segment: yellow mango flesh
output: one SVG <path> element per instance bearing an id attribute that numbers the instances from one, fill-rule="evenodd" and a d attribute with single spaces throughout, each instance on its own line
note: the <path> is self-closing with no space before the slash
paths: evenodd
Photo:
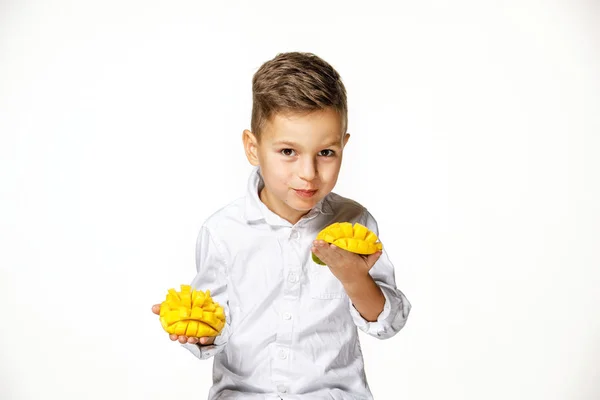
<path id="1" fill-rule="evenodd" d="M 336 222 L 326 227 L 318 233 L 316 240 L 323 240 L 328 243 L 332 243 L 338 247 L 354 253 L 365 255 L 372 254 L 382 249 L 382 244 L 378 240 L 377 235 L 366 227 L 358 223 L 353 225 L 349 222 Z M 312 260 L 321 265 L 326 265 L 314 254 L 312 254 Z"/>
<path id="2" fill-rule="evenodd" d="M 211 298 L 209 289 L 205 292 L 192 289 L 190 285 L 181 285 L 181 291 L 178 292 L 173 289 L 169 289 L 166 300 L 161 303 L 159 315 L 161 324 L 164 330 L 170 334 L 184 335 L 190 337 L 218 336 L 225 324 L 225 316 L 223 308 Z"/>

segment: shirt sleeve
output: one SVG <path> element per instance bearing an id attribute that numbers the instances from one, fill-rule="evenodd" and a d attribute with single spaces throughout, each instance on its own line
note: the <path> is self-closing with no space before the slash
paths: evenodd
<path id="1" fill-rule="evenodd" d="M 392 337 L 404 327 L 411 308 L 411 304 L 403 293 L 396 287 L 394 266 L 390 261 L 384 246 L 380 257 L 369 272 L 372 277 L 381 290 L 385 298 L 384 308 L 376 320 L 371 322 L 364 319 L 354 306 L 351 300 L 349 300 L 350 313 L 356 326 L 367 334 L 380 339 L 386 339 Z M 379 237 L 378 225 L 373 216 L 366 209 L 362 221 L 360 222 Z"/>
<path id="2" fill-rule="evenodd" d="M 218 303 L 223 308 L 226 319 L 226 322 L 221 332 L 215 339 L 214 344 L 208 345 L 190 344 L 186 343 L 182 345 L 200 359 L 207 359 L 223 351 L 230 335 L 230 318 L 227 290 L 227 271 L 225 258 L 222 251 L 218 246 L 206 226 L 203 226 L 198 235 L 196 245 L 196 267 L 197 273 L 191 284 L 192 288 L 203 291 L 210 290 L 210 294 L 214 301 Z"/>

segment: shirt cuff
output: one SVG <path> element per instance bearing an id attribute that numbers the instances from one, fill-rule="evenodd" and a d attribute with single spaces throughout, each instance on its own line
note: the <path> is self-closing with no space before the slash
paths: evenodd
<path id="1" fill-rule="evenodd" d="M 384 308 L 378 316 L 376 321 L 366 321 L 354 306 L 349 298 L 349 306 L 351 315 L 354 322 L 359 329 L 371 336 L 384 339 L 394 336 L 404 325 L 408 316 L 411 306 L 405 296 L 397 289 L 389 287 L 384 284 L 378 284 L 385 298 Z"/>
<path id="2" fill-rule="evenodd" d="M 226 324 L 222 331 L 220 335 L 216 336 L 213 344 L 209 345 L 191 344 L 185 343 L 181 345 L 188 350 L 198 358 L 202 360 L 210 358 L 216 355 L 221 352 L 224 348 L 227 342 L 228 334 L 228 325 Z"/>

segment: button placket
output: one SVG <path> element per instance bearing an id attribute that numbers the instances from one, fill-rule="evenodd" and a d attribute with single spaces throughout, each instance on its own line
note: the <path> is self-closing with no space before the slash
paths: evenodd
<path id="1" fill-rule="evenodd" d="M 287 392 L 287 387 L 285 385 L 281 384 L 280 384 L 276 386 L 278 387 L 277 388 L 278 392 L 285 393 Z"/>
<path id="2" fill-rule="evenodd" d="M 300 286 L 299 282 L 301 281 L 302 273 L 302 263 L 299 257 L 300 250 L 297 248 L 300 241 L 295 241 L 291 239 L 286 243 L 282 243 L 285 254 L 284 275 L 284 280 L 283 291 L 284 297 L 288 300 L 297 302 L 299 300 L 300 292 Z M 290 232 L 289 237 L 293 236 Z"/>
<path id="3" fill-rule="evenodd" d="M 301 262 L 298 258 L 298 249 L 300 233 L 293 228 L 285 233 L 280 242 L 283 252 L 282 276 L 283 280 L 281 296 L 277 301 L 278 307 L 277 306 L 278 319 L 276 331 L 275 345 L 271 354 L 272 360 L 272 378 L 276 385 L 283 385 L 284 391 L 278 386 L 276 386 L 279 393 L 284 393 L 289 389 L 285 386 L 286 382 L 286 377 L 289 372 L 290 363 L 293 358 L 292 350 L 293 335 L 293 331 L 295 320 L 293 313 L 299 307 L 300 293 L 300 283 L 302 275 Z"/>
<path id="4" fill-rule="evenodd" d="M 282 348 L 280 348 L 277 353 L 277 355 L 279 359 L 283 360 L 287 359 L 288 355 L 288 351 L 286 349 Z"/>
<path id="5" fill-rule="evenodd" d="M 288 275 L 288 281 L 291 283 L 295 283 L 299 281 L 298 273 L 294 272 L 290 272 Z"/>

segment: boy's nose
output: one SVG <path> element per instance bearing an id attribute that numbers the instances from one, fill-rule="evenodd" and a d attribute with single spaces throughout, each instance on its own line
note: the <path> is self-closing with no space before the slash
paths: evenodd
<path id="1" fill-rule="evenodd" d="M 316 164 L 315 160 L 311 158 L 312 159 L 305 159 L 301 160 L 299 168 L 299 172 L 298 174 L 301 179 L 308 181 L 310 181 L 314 179 L 316 175 Z"/>

